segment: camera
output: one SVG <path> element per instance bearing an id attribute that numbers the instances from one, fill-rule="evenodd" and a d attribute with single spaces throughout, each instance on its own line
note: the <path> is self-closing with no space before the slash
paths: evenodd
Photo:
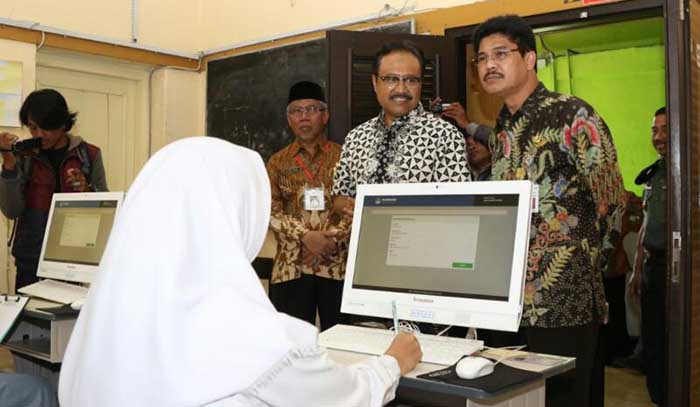
<path id="1" fill-rule="evenodd" d="M 436 104 L 433 106 L 432 107 L 431 111 L 434 113 L 441 113 L 448 108 L 451 104 L 449 103 L 439 103 L 441 104 Z"/>
<path id="2" fill-rule="evenodd" d="M 21 153 L 30 150 L 41 147 L 42 139 L 40 138 L 28 138 L 30 139 L 18 140 L 13 142 L 10 149 L 0 149 L 0 151 L 7 152 Z"/>

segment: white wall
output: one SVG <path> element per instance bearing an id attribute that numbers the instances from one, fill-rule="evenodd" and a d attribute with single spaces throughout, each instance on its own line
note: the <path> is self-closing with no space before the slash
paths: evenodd
<path id="1" fill-rule="evenodd" d="M 127 187 L 147 160 L 149 148 L 153 153 L 169 142 L 187 136 L 204 134 L 204 73 L 182 71 L 170 69 L 160 69 L 150 76 L 150 87 L 152 91 L 149 96 L 148 72 L 156 67 L 127 63 L 106 58 L 71 52 L 41 49 L 38 56 L 35 44 L 0 39 L 0 59 L 18 61 L 23 63 L 23 99 L 36 88 L 38 60 L 42 67 L 56 66 L 81 72 L 97 73 L 115 78 L 126 78 L 133 81 L 135 87 L 134 120 L 138 121 L 131 127 L 136 130 L 129 133 L 130 158 L 121 163 L 117 171 L 127 173 Z M 0 216 L 0 235 L 7 237 L 0 239 L 0 293 L 8 292 L 14 288 L 13 261 L 5 244 L 10 233 L 10 223 L 4 216 Z M 0 131 L 8 131 L 28 138 L 29 134 L 25 129 L 0 127 Z M 152 106 L 152 118 L 149 135 L 148 108 L 150 102 Z"/>
<path id="2" fill-rule="evenodd" d="M 204 105 L 205 93 L 205 74 L 174 69 L 159 69 L 153 73 L 151 107 L 152 105 L 151 129 L 152 133 L 151 146 L 151 154 L 171 142 L 184 137 L 195 136 L 203 136 L 205 131 Z"/>
<path id="3" fill-rule="evenodd" d="M 22 98 L 26 97 L 35 87 L 35 79 L 36 47 L 31 44 L 0 39 L 0 59 L 22 62 L 23 69 L 22 70 L 23 79 L 22 84 Z M 6 239 L 2 238 L 0 241 L 0 293 L 7 293 L 14 284 L 13 263 L 6 244 Z M 11 230 L 10 223 L 4 216 L 0 216 L 0 235 L 5 235 L 8 239 Z M 30 134 L 24 129 L 0 127 L 0 132 L 11 132 L 27 138 Z"/>
<path id="4" fill-rule="evenodd" d="M 438 8 L 443 8 L 472 3 L 477 0 L 362 0 L 340 1 L 296 0 L 265 0 L 257 2 L 233 2 L 224 0 L 202 1 L 202 45 L 204 49 L 216 48 L 232 44 L 270 37 L 286 33 L 308 30 L 312 28 L 330 25 L 339 25 L 349 21 L 377 16 L 386 16 L 399 10 L 408 13 Z M 390 6 L 389 10 L 383 9 L 386 4 Z"/>
<path id="5" fill-rule="evenodd" d="M 34 22 L 46 26 L 123 41 L 131 42 L 132 25 L 131 12 L 132 0 L 1 0 L 0 5 L 0 17 L 15 20 Z M 193 35 L 200 20 L 196 13 L 200 0 L 136 0 L 137 8 L 137 37 L 140 44 L 148 45 L 177 50 L 197 50 L 200 37 Z"/>
<path id="6" fill-rule="evenodd" d="M 407 13 L 472 3 L 476 0 L 358 0 L 346 1 L 288 0 L 238 1 L 226 0 L 136 0 L 137 36 L 139 44 L 180 51 L 193 52 L 225 46 L 231 44 L 256 40 L 292 32 L 308 30 L 316 27 L 339 24 L 352 20 L 374 16 L 386 16 L 400 9 Z M 33 22 L 66 30 L 130 42 L 132 30 L 131 10 L 132 0 L 1 0 L 0 5 L 0 18 Z M 386 4 L 390 6 L 388 10 L 383 9 Z"/>

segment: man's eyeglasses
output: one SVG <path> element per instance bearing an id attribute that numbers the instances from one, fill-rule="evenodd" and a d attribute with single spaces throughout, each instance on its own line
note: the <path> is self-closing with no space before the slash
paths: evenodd
<path id="1" fill-rule="evenodd" d="M 402 77 L 393 75 L 386 75 L 378 77 L 388 88 L 393 88 L 397 86 L 402 81 L 406 87 L 413 88 L 420 86 L 421 82 L 421 78 L 413 76 L 406 77 Z"/>
<path id="2" fill-rule="evenodd" d="M 476 58 L 472 59 L 473 63 L 478 66 L 482 66 L 486 64 L 490 60 L 497 62 L 502 62 L 507 58 L 510 53 L 514 52 L 519 51 L 519 48 L 510 49 L 505 48 L 501 49 L 497 49 L 490 55 L 486 53 L 479 53 Z"/>
<path id="3" fill-rule="evenodd" d="M 326 109 L 325 107 L 318 105 L 311 105 L 304 107 L 292 107 L 287 109 L 287 113 L 292 116 L 301 117 L 304 113 L 308 113 L 310 115 L 325 111 Z"/>

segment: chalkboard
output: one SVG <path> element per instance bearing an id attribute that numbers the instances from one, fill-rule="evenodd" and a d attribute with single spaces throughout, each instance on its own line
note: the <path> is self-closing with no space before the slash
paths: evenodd
<path id="1" fill-rule="evenodd" d="M 298 81 L 309 80 L 318 83 L 325 88 L 327 75 L 327 55 L 325 39 L 312 41 L 210 62 L 207 71 L 207 135 L 224 139 L 258 151 L 265 161 L 273 154 L 289 144 L 294 139 L 287 125 L 286 110 L 289 88 Z"/>
<path id="2" fill-rule="evenodd" d="M 266 162 L 270 156 L 292 142 L 293 136 L 288 128 L 286 113 L 286 108 L 289 89 L 294 83 L 304 80 L 314 81 L 326 89 L 327 77 L 327 48 L 325 38 L 271 49 L 209 62 L 207 69 L 207 135 L 220 138 L 256 150 Z M 378 30 L 393 32 L 412 32 L 412 20 L 401 23 L 374 28 Z M 330 106 L 331 120 L 333 116 L 333 106 Z"/>

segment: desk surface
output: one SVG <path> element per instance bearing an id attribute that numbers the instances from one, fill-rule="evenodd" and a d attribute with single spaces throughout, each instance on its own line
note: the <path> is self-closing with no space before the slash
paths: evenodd
<path id="1" fill-rule="evenodd" d="M 78 311 L 55 313 L 44 310 L 42 309 L 46 308 L 61 307 L 66 305 L 32 297 L 23 311 L 23 315 L 36 318 L 48 320 L 59 320 L 76 319 L 79 312 Z"/>
<path id="2" fill-rule="evenodd" d="M 400 379 L 400 387 L 441 394 L 462 397 L 468 399 L 482 400 L 486 399 L 497 398 L 517 391 L 529 385 L 534 385 L 549 377 L 568 371 L 575 367 L 575 358 L 562 358 L 561 363 L 540 371 L 542 375 L 526 382 L 522 382 L 516 385 L 504 388 L 496 392 L 488 393 L 483 390 L 446 383 L 433 380 L 423 379 L 417 378 L 417 376 L 445 368 L 447 366 L 428 363 L 419 363 L 415 369 Z M 370 356 L 363 354 L 329 349 L 328 353 L 331 358 L 338 363 L 343 364 L 350 364 L 359 362 Z"/>

